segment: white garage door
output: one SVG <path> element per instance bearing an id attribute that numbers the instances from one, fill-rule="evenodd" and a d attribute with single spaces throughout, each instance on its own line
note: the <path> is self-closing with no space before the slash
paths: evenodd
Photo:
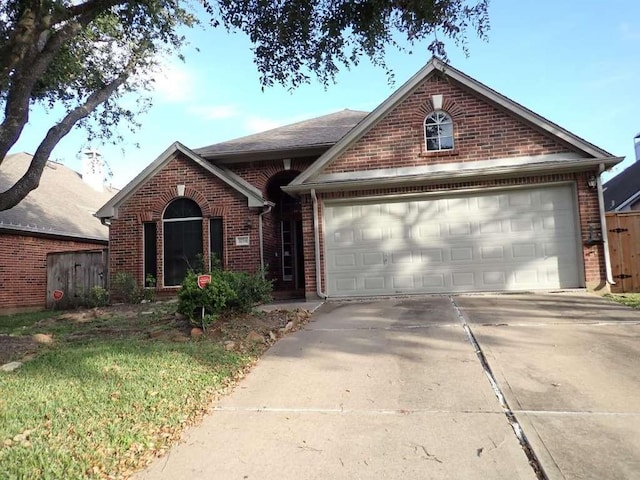
<path id="1" fill-rule="evenodd" d="M 392 294 L 522 290 L 578 287 L 583 283 L 579 258 L 574 188 L 570 185 L 559 186 L 495 191 L 490 193 L 378 203 L 327 203 L 325 210 L 325 254 L 327 270 L 327 288 L 329 296 L 359 296 Z"/>

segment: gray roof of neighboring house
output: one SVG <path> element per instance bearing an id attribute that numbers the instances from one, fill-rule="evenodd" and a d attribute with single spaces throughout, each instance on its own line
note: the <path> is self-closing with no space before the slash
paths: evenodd
<path id="1" fill-rule="evenodd" d="M 225 158 L 249 154 L 262 154 L 270 152 L 302 151 L 316 149 L 326 150 L 334 144 L 369 114 L 367 112 L 346 109 L 338 112 L 284 126 L 212 145 L 194 149 L 194 152 L 206 159 Z"/>
<path id="2" fill-rule="evenodd" d="M 39 187 L 28 194 L 26 198 L 13 208 L 0 212 L 0 230 L 69 237 L 81 239 L 108 241 L 108 227 L 104 226 L 93 214 L 116 193 L 115 189 L 105 189 L 101 192 L 95 190 L 82 180 L 82 176 L 77 172 L 61 164 L 49 161 L 43 172 Z M 0 167 L 0 191 L 6 191 L 25 173 L 33 156 L 24 152 L 6 156 Z"/>
<path id="3" fill-rule="evenodd" d="M 624 206 L 625 203 L 633 197 L 640 192 L 640 162 L 636 162 L 603 184 L 605 206 L 605 210 L 611 211 Z"/>

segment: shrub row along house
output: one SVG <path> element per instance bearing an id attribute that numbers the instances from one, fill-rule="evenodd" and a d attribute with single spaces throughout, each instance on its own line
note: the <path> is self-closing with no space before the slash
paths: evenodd
<path id="1" fill-rule="evenodd" d="M 60 163 L 49 161 L 45 168 L 38 188 L 30 193 L 21 203 L 11 209 L 0 212 L 0 313 L 7 313 L 19 310 L 40 309 L 46 306 L 47 299 L 51 300 L 52 287 L 47 285 L 47 255 L 58 252 L 103 250 L 105 257 L 108 243 L 108 230 L 93 215 L 116 191 L 103 187 L 102 167 L 98 166 L 93 169 L 85 168 L 82 175 Z M 9 154 L 2 163 L 0 170 L 0 190 L 5 191 L 25 173 L 32 159 L 32 155 L 25 153 Z M 59 279 L 62 285 L 70 284 L 73 289 L 76 271 L 63 272 L 66 278 Z M 81 295 L 82 284 L 75 292 Z"/>
<path id="2" fill-rule="evenodd" d="M 600 173 L 621 160 L 509 99 L 434 57 L 431 61 L 371 113 L 348 110 L 194 150 L 176 142 L 99 210 L 97 215 L 110 227 L 110 272 L 130 272 L 142 286 L 148 275 L 156 278 L 159 292 L 171 292 L 179 286 L 187 270 L 204 261 L 206 266 L 218 261 L 226 269 L 252 271 L 266 267 L 278 293 L 293 295 L 341 297 L 426 293 L 574 288 L 606 289 L 607 285 L 606 229 L 603 225 Z"/>

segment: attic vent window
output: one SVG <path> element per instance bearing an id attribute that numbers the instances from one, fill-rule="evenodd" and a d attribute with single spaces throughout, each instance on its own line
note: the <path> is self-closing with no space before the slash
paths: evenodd
<path id="1" fill-rule="evenodd" d="M 454 145 L 453 138 L 453 122 L 450 116 L 444 111 L 438 110 L 433 112 L 426 117 L 424 123 L 425 141 L 427 151 L 431 151 L 452 150 Z"/>

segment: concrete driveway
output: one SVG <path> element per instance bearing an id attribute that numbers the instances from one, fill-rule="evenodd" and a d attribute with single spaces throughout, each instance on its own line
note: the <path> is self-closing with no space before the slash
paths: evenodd
<path id="1" fill-rule="evenodd" d="M 640 313 L 588 295 L 541 294 L 531 295 L 428 297 L 324 304 L 306 328 L 279 341 L 232 394 L 220 401 L 200 426 L 188 430 L 182 443 L 135 478 L 144 479 L 520 479 L 551 478 L 640 478 Z M 546 472 L 536 475 L 536 461 Z M 488 375 L 484 357 L 494 376 Z M 482 350 L 477 354 L 473 339 Z"/>

